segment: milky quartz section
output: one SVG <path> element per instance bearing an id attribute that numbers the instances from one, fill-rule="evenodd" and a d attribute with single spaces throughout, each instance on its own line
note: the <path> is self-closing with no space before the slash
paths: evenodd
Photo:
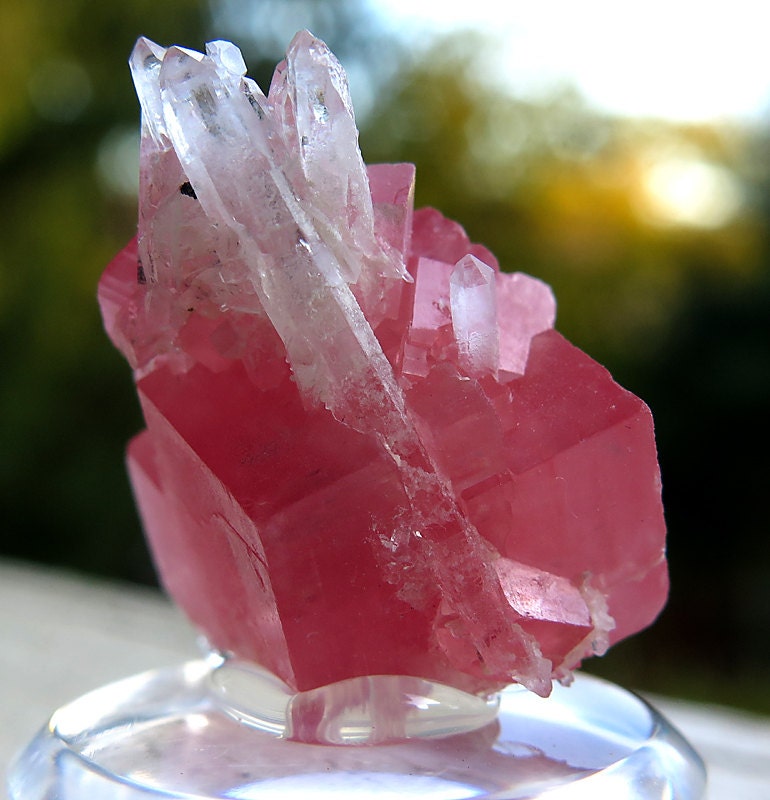
<path id="1" fill-rule="evenodd" d="M 503 273 L 487 248 L 471 243 L 462 228 L 433 209 L 413 210 L 415 172 L 411 165 L 363 165 L 345 73 L 324 44 L 305 31 L 295 37 L 266 94 L 248 78 L 238 49 L 226 42 L 210 43 L 205 54 L 139 40 L 130 62 L 142 108 L 139 236 L 107 267 L 98 294 L 107 331 L 133 368 L 146 427 L 128 446 L 129 473 L 149 542 L 164 586 L 215 647 L 261 664 L 299 692 L 366 675 L 407 675 L 483 694 L 514 680 L 545 696 L 554 678 L 566 679 L 580 661 L 652 622 L 666 600 L 667 584 L 659 477 L 651 417 L 647 407 L 553 329 L 555 305 L 549 287 L 522 273 Z"/>

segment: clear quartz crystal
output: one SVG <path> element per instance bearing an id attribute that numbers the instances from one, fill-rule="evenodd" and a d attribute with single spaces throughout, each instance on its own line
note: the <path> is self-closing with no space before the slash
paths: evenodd
<path id="1" fill-rule="evenodd" d="M 456 264 L 450 277 L 450 298 L 452 323 L 456 340 L 458 344 L 460 362 L 470 375 L 497 374 L 499 350 L 495 281 L 495 271 L 470 253 Z"/>

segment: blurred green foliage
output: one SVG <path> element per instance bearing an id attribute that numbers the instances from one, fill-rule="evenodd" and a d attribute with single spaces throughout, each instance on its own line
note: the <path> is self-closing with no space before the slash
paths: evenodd
<path id="1" fill-rule="evenodd" d="M 764 130 L 615 119 L 592 111 L 569 89 L 535 104 L 495 93 L 478 79 L 477 55 L 485 44 L 476 37 L 455 37 L 417 58 L 386 37 L 361 3 L 258 0 L 109 4 L 0 1 L 0 182 L 0 500 L 2 515 L 0 553 L 142 582 L 154 581 L 121 462 L 125 443 L 141 424 L 127 368 L 101 331 L 94 291 L 101 269 L 134 231 L 138 109 L 125 62 L 137 35 L 200 47 L 205 39 L 227 36 L 242 45 L 253 74 L 263 85 L 296 27 L 309 27 L 325 39 L 359 80 L 363 101 L 361 145 L 368 162 L 407 160 L 418 164 L 417 204 L 437 206 L 497 254 L 504 269 L 528 271 L 552 283 L 559 302 L 559 328 L 651 404 L 656 417 L 670 535 L 672 600 L 658 624 L 594 664 L 592 669 L 636 686 L 770 710 L 770 692 L 760 689 L 770 667 L 770 547 L 765 510 L 770 389 L 770 239 L 768 235 L 770 135 Z"/>

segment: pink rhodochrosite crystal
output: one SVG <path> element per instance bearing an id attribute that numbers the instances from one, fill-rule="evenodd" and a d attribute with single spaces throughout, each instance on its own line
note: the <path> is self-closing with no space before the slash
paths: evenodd
<path id="1" fill-rule="evenodd" d="M 323 43 L 304 31 L 296 36 L 266 95 L 248 77 L 238 48 L 216 41 L 203 54 L 140 39 L 130 61 L 143 112 L 139 236 L 106 268 L 99 293 L 106 329 L 132 365 L 147 427 L 129 445 L 129 470 L 146 531 L 165 587 L 216 647 L 265 666 L 298 692 L 365 675 L 408 675 L 484 693 L 515 680 L 543 696 L 586 657 L 652 622 L 668 592 L 660 483 L 649 409 L 554 330 L 554 301 L 548 286 L 526 275 L 501 273 L 493 256 L 435 210 L 412 211 L 414 168 L 407 164 L 364 166 L 344 71 Z"/>

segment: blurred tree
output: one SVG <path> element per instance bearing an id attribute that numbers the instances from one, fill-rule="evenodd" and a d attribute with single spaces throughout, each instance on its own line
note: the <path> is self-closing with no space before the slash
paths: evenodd
<path id="1" fill-rule="evenodd" d="M 127 4 L 94 4 L 76 0 L 55 4 L 34 0 L 24 4 L 0 3 L 0 42 L 5 56 L 0 63 L 0 85 L 4 102 L 0 111 L 0 221 L 0 362 L 3 366 L 0 388 L 0 503 L 3 514 L 1 550 L 8 553 L 149 582 L 154 578 L 140 537 L 122 465 L 124 441 L 140 426 L 125 365 L 115 358 L 102 332 L 95 303 L 95 286 L 102 267 L 135 231 L 135 177 L 119 181 L 120 169 L 136 172 L 137 108 L 125 61 L 137 36 L 144 33 L 164 41 L 177 37 L 194 43 L 203 39 L 205 11 L 187 2 L 156 3 L 140 0 Z"/>
<path id="2" fill-rule="evenodd" d="M 663 346 L 684 296 L 688 275 L 712 274 L 719 280 L 732 284 L 758 272 L 762 225 L 753 209 L 745 207 L 711 227 L 673 225 L 670 218 L 678 209 L 665 207 L 666 197 L 653 195 L 650 175 L 656 167 L 706 169 L 727 158 L 720 131 L 608 118 L 590 109 L 569 89 L 539 103 L 521 101 L 494 90 L 479 78 L 478 58 L 485 45 L 482 39 L 465 36 L 442 41 L 411 69 L 395 79 L 363 126 L 362 145 L 368 161 L 403 159 L 418 164 L 417 205 L 434 205 L 465 225 L 472 237 L 493 249 L 505 269 L 530 271 L 552 284 L 559 302 L 559 326 L 579 345 L 615 368 L 655 355 Z M 717 174 L 737 185 L 736 167 L 729 165 Z M 723 185 L 704 185 L 704 192 L 721 192 Z M 660 195 L 677 187 L 658 185 Z"/>

